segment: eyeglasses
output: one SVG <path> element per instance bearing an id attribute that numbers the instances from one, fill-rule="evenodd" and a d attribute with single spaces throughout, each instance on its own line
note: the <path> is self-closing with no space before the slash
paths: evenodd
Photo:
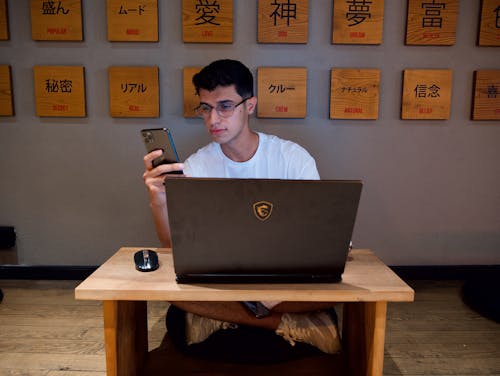
<path id="1" fill-rule="evenodd" d="M 232 116 L 236 107 L 242 104 L 250 98 L 250 97 L 244 99 L 240 102 L 235 104 L 234 102 L 230 101 L 222 101 L 217 103 L 215 107 L 210 105 L 206 103 L 201 103 L 195 110 L 198 116 L 202 118 L 208 118 L 214 108 L 218 116 L 225 118 Z"/>

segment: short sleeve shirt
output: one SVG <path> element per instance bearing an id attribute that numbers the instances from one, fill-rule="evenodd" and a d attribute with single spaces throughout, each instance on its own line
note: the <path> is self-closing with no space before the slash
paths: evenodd
<path id="1" fill-rule="evenodd" d="M 213 142 L 195 152 L 185 161 L 184 171 L 187 176 L 196 177 L 225 178 L 259 178 L 282 179 L 303 179 L 318 180 L 319 176 L 315 161 L 309 153 L 299 145 L 293 142 L 281 139 L 276 136 L 259 133 L 259 144 L 256 152 L 250 160 L 243 162 L 235 162 L 224 155 L 219 144 Z"/>

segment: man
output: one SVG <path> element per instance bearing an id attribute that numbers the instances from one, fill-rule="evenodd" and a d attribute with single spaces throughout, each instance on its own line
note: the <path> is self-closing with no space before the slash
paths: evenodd
<path id="1" fill-rule="evenodd" d="M 257 100 L 253 92 L 253 77 L 248 68 L 236 60 L 218 60 L 208 65 L 192 78 L 200 101 L 197 112 L 202 119 L 213 141 L 189 157 L 184 163 L 166 164 L 153 168 L 151 161 L 161 155 L 161 151 L 155 151 L 144 156 L 145 170 L 143 177 L 149 192 L 150 202 L 159 239 L 164 247 L 171 247 L 164 183 L 164 174 L 183 169 L 185 176 L 201 177 L 301 179 L 320 179 L 314 160 L 305 149 L 292 142 L 251 130 L 249 126 L 249 116 L 255 112 Z M 187 346 L 201 343 L 221 329 L 229 331 L 237 326 L 260 328 L 276 333 L 293 345 L 297 342 L 307 343 L 327 353 L 338 352 L 340 345 L 336 325 L 329 314 L 324 309 L 332 308 L 332 303 L 296 302 L 262 302 L 270 311 L 266 317 L 258 318 L 239 302 L 171 302 L 174 306 L 185 312 L 185 341 Z"/>

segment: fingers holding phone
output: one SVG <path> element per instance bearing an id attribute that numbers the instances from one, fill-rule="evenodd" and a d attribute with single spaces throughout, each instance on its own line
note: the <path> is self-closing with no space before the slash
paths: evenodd
<path id="1" fill-rule="evenodd" d="M 161 177 L 163 181 L 165 174 L 172 174 L 183 175 L 184 164 L 180 162 L 168 163 L 162 163 L 155 166 L 154 161 L 162 156 L 162 150 L 156 150 L 144 156 L 145 174 L 156 177 Z"/>
<path id="2" fill-rule="evenodd" d="M 164 164 L 160 165 L 157 167 L 153 168 L 149 159 L 154 158 L 154 154 L 150 153 L 144 157 L 146 168 L 143 177 L 144 182 L 149 192 L 151 204 L 156 204 L 163 205 L 166 201 L 164 181 L 166 176 L 177 177 L 183 177 L 183 174 L 172 174 L 173 171 L 182 171 L 184 166 L 182 163 Z"/>
<path id="3" fill-rule="evenodd" d="M 159 157 L 163 154 L 163 151 L 161 150 L 154 150 L 150 152 L 149 152 L 145 155 L 143 159 L 144 161 L 145 170 L 148 171 L 152 170 L 154 168 L 153 165 L 153 160 L 157 159 Z"/>
<path id="4" fill-rule="evenodd" d="M 144 156 L 144 165 L 146 171 L 150 171 L 154 169 L 159 169 L 156 171 L 158 175 L 161 175 L 169 173 L 176 173 L 181 174 L 184 167 L 184 164 L 180 162 L 162 163 L 159 164 L 154 162 L 162 158 L 163 158 L 163 150 L 158 149 L 149 153 Z"/>
<path id="5" fill-rule="evenodd" d="M 163 163 L 155 166 L 154 161 L 162 157 L 163 150 L 154 150 L 144 156 L 144 161 L 145 171 L 143 175 L 143 179 L 158 179 L 162 184 L 166 174 L 173 174 L 180 175 L 184 176 L 183 173 L 184 164 L 180 162 L 170 163 Z"/>

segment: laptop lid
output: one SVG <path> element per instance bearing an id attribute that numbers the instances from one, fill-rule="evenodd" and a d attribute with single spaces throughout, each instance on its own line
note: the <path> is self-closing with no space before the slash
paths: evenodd
<path id="1" fill-rule="evenodd" d="M 174 267 L 178 282 L 283 282 L 314 282 L 339 281 L 343 272 L 356 217 L 362 186 L 361 181 L 315 180 L 231 179 L 183 178 L 167 177 L 165 183 L 172 241 Z"/>

